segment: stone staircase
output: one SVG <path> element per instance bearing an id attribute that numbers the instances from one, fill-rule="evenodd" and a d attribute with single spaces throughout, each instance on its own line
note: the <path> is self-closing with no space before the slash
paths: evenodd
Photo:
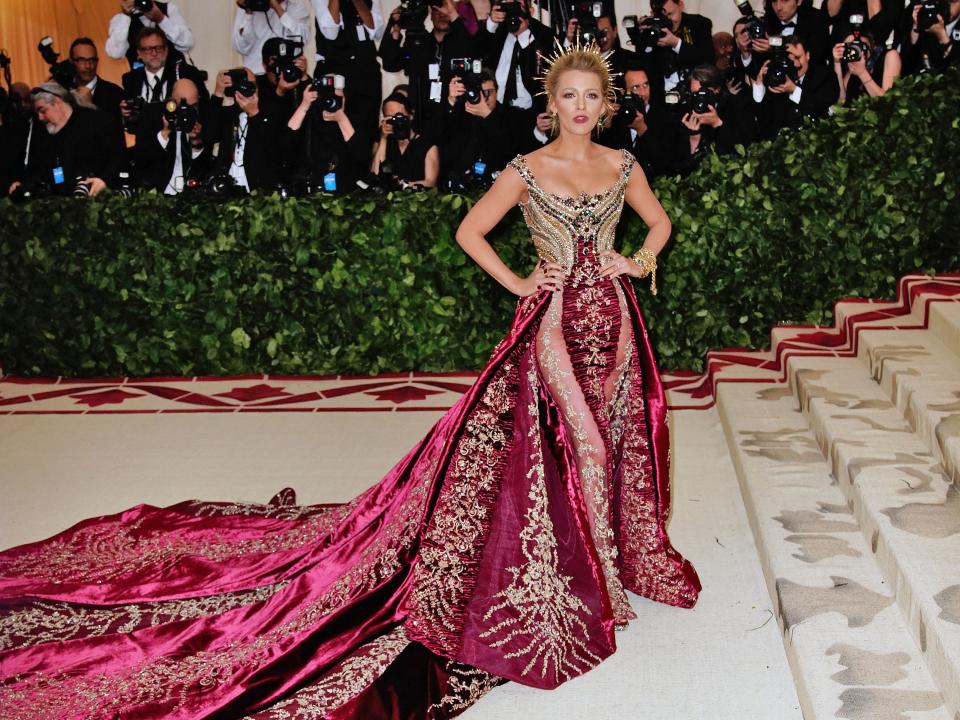
<path id="1" fill-rule="evenodd" d="M 769 351 L 713 353 L 708 357 L 708 372 L 700 377 L 668 378 L 668 398 L 674 408 L 716 405 L 732 456 L 805 717 L 868 720 L 960 720 L 960 276 L 907 276 L 900 281 L 896 300 L 888 302 L 853 300 L 837 303 L 835 328 L 779 327 L 773 331 Z"/>

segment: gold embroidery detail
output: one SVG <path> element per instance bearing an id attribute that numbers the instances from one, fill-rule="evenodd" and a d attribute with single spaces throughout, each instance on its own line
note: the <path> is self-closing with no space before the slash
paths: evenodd
<path id="1" fill-rule="evenodd" d="M 493 648 L 500 648 L 518 638 L 523 644 L 519 649 L 503 654 L 507 658 L 530 657 L 521 673 L 526 675 L 539 662 L 539 673 L 543 678 L 551 674 L 557 682 L 583 672 L 601 660 L 585 646 L 590 633 L 583 617 L 592 614 L 584 602 L 571 591 L 570 577 L 561 573 L 553 524 L 550 517 L 540 436 L 541 430 L 536 387 L 537 379 L 535 367 L 532 362 L 526 377 L 531 389 L 531 400 L 527 408 L 532 420 L 529 432 L 533 447 L 527 477 L 533 477 L 527 497 L 533 502 L 525 512 L 523 529 L 520 534 L 521 551 L 525 560 L 523 566 L 506 568 L 512 577 L 503 589 L 494 595 L 500 602 L 488 608 L 483 617 L 485 622 L 496 616 L 503 618 L 479 634 Z"/>
<path id="2" fill-rule="evenodd" d="M 219 614 L 234 608 L 266 600 L 288 583 L 282 582 L 254 589 L 196 598 L 105 607 L 82 606 L 66 602 L 33 601 L 25 607 L 0 615 L 0 650 L 39 645 L 43 643 L 98 636 L 110 633 L 128 633 L 140 628 L 159 625 L 164 623 Z"/>
<path id="3" fill-rule="evenodd" d="M 140 534 L 136 533 L 143 521 L 138 521 L 124 525 L 118 520 L 106 526 L 91 526 L 74 532 L 65 540 L 46 542 L 30 552 L 0 562 L 0 574 L 36 578 L 55 583 L 76 582 L 101 582 L 149 567 L 159 569 L 173 566 L 185 557 L 192 556 L 220 562 L 253 555 L 273 553 L 302 547 L 317 542 L 320 537 L 337 527 L 354 507 L 349 504 L 333 507 L 327 512 L 282 530 L 265 533 L 263 537 L 234 540 L 222 538 L 230 532 L 223 532 L 218 539 L 184 536 L 161 530 Z"/>
<path id="4" fill-rule="evenodd" d="M 451 661 L 447 661 L 446 668 L 449 673 L 446 691 L 441 699 L 427 708 L 426 718 L 430 719 L 435 718 L 437 709 L 441 712 L 440 717 L 450 717 L 451 713 L 464 710 L 476 703 L 478 700 L 501 682 L 501 678 L 468 665 Z"/>
<path id="5" fill-rule="evenodd" d="M 322 720 L 331 711 L 339 707 L 358 695 L 376 680 L 395 660 L 410 643 L 401 625 L 359 647 L 351 656 L 324 675 L 322 679 L 302 689 L 286 699 L 263 711 L 247 716 L 248 720 L 286 720 L 292 718 L 299 720 Z"/>

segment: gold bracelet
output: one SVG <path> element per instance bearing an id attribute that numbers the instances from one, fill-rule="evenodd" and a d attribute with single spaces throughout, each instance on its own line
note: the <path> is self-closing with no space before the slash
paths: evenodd
<path id="1" fill-rule="evenodd" d="M 652 251 L 646 248 L 642 248 L 634 254 L 632 258 L 641 268 L 641 277 L 651 276 L 651 293 L 655 296 L 657 295 L 656 274 L 657 265 L 656 256 Z"/>

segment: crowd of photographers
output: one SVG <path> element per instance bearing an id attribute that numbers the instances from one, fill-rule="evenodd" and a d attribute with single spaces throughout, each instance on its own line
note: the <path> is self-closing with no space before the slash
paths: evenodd
<path id="1" fill-rule="evenodd" d="M 119 87 L 98 76 L 98 47 L 88 38 L 76 38 L 62 61 L 46 37 L 38 47 L 50 67 L 50 80 L 34 88 L 11 81 L 11 60 L 0 51 L 8 91 L 0 91 L 0 192 L 19 200 L 52 195 L 95 195 L 108 187 L 126 194 L 149 188 L 166 194 L 193 193 L 227 197 L 256 190 L 296 194 L 404 187 L 467 190 L 489 184 L 515 154 L 528 152 L 551 141 L 551 120 L 537 79 L 556 42 L 596 41 L 611 57 L 619 101 L 597 130 L 598 142 L 631 151 L 649 176 L 690 172 L 712 148 L 721 153 L 826 115 L 861 95 L 882 96 L 902 74 L 941 71 L 960 58 L 959 0 L 826 0 L 816 9 L 806 0 L 769 0 L 760 16 L 744 1 L 731 33 L 714 33 L 709 19 L 685 12 L 683 0 L 652 0 L 649 17 L 626 16 L 619 27 L 611 1 L 548 4 L 554 21 L 548 27 L 523 0 L 406 0 L 385 19 L 375 0 L 238 0 L 232 40 L 244 66 L 217 72 L 210 95 L 207 74 L 189 62 L 194 36 L 174 3 L 122 0 L 121 11 L 112 19 L 104 51 L 131 64 Z M 404 73 L 407 81 L 382 98 L 381 69 Z M 317 52 L 311 74 L 303 40 L 313 31 Z"/>

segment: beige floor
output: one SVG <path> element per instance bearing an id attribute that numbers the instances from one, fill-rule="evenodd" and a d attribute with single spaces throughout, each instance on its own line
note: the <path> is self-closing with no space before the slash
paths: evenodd
<path id="1" fill-rule="evenodd" d="M 0 415 L 0 548 L 40 539 L 86 517 L 118 511 L 141 502 L 163 505 L 190 498 L 263 502 L 283 486 L 294 486 L 301 502 L 345 501 L 383 475 L 441 414 L 435 411 L 403 412 L 46 415 Z M 632 597 L 639 619 L 618 636 L 619 651 L 596 669 L 550 693 L 510 684 L 496 689 L 463 716 L 472 720 L 523 717 L 527 720 L 642 718 L 646 720 L 789 720 L 801 718 L 796 692 L 767 594 L 726 444 L 714 410 L 674 412 L 674 518 L 670 530 L 675 543 L 696 565 L 706 588 L 695 611 L 674 609 Z"/>

